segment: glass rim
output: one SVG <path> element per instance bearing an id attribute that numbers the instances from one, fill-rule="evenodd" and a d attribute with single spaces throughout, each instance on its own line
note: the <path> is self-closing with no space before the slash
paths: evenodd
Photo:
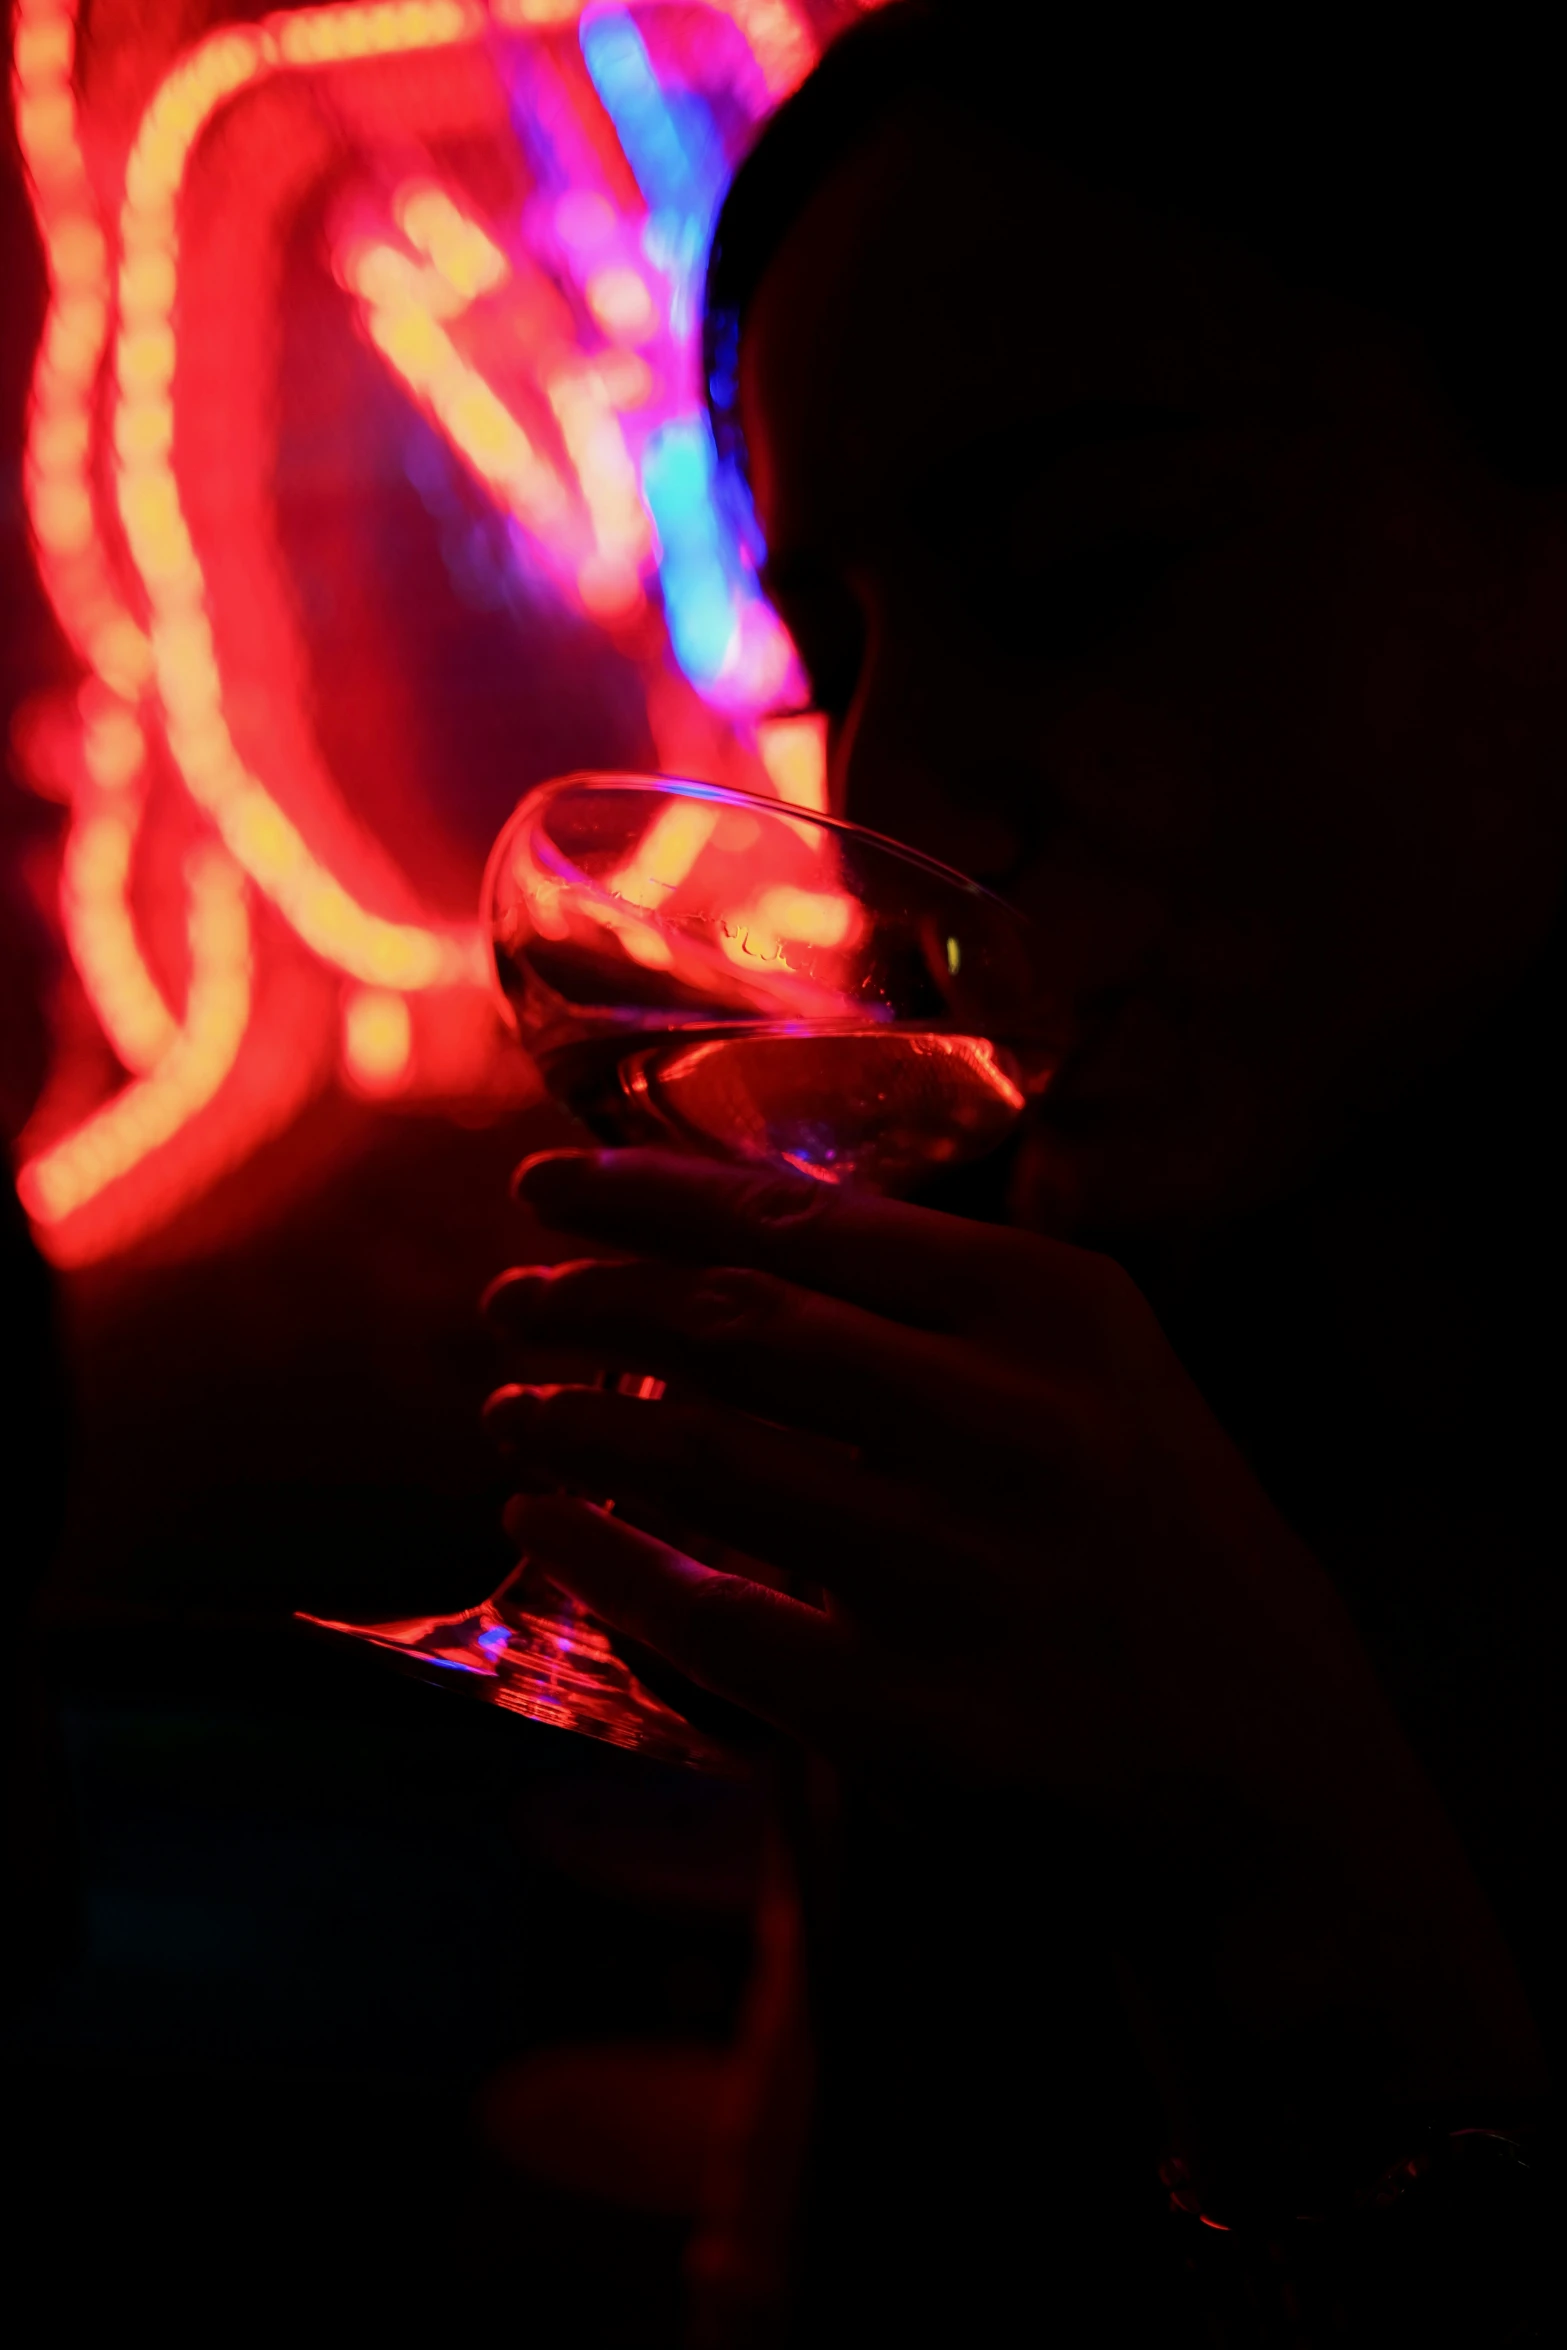
<path id="1" fill-rule="evenodd" d="M 493 896 L 493 883 L 501 849 L 532 801 L 577 785 L 703 800 L 750 813 L 810 824 L 848 839 L 862 841 L 1000 911 L 1026 929 L 1034 928 L 1029 916 L 1010 901 L 954 867 L 890 836 L 847 819 L 768 795 L 745 792 L 734 787 L 636 770 L 575 770 L 536 785 L 523 795 L 503 824 L 487 859 L 480 900 L 481 917 L 488 923 Z"/>

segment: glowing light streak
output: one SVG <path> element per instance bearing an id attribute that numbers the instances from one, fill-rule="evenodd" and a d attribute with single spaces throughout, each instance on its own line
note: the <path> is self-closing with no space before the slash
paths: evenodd
<path id="1" fill-rule="evenodd" d="M 827 813 L 829 808 L 825 721 L 811 713 L 762 721 L 757 728 L 758 747 L 766 771 L 780 799 L 802 808 Z"/>
<path id="2" fill-rule="evenodd" d="M 711 441 L 703 419 L 680 417 L 664 425 L 647 442 L 642 465 L 643 494 L 662 542 L 661 576 L 672 644 L 683 669 L 699 687 L 718 680 L 739 638 L 735 602 L 723 555 L 712 493 Z"/>
<path id="3" fill-rule="evenodd" d="M 24 491 L 42 579 L 67 637 L 81 657 L 120 693 L 134 699 L 150 673 L 150 648 L 114 585 L 94 514 L 91 469 L 93 395 L 108 335 L 111 291 L 109 253 L 85 167 L 74 87 L 77 0 L 17 0 L 12 79 L 17 132 L 48 272 L 49 307 L 32 378 L 24 464 Z"/>
<path id="4" fill-rule="evenodd" d="M 704 217 L 711 207 L 722 172 L 722 158 L 703 111 L 698 115 L 688 99 L 683 107 L 662 89 L 639 31 L 631 17 L 620 7 L 601 7 L 584 13 L 579 43 L 594 86 L 612 121 L 641 191 L 653 211 Z"/>
<path id="5" fill-rule="evenodd" d="M 753 929 L 793 943 L 831 948 L 850 944 L 858 926 L 858 908 L 849 896 L 834 892 L 812 892 L 790 885 L 782 885 L 766 890 L 757 901 L 751 920 Z"/>
<path id="6" fill-rule="evenodd" d="M 709 0 L 709 5 L 736 23 L 757 61 L 771 100 L 779 100 L 797 85 L 815 61 L 817 46 L 807 18 L 784 0 Z M 498 23 L 542 29 L 567 26 L 594 12 L 593 0 L 494 0 L 493 12 Z"/>
<path id="7" fill-rule="evenodd" d="M 672 800 L 653 820 L 632 858 L 609 878 L 605 886 L 626 904 L 656 912 L 688 876 L 719 823 L 723 809 L 698 800 Z"/>
<path id="8" fill-rule="evenodd" d="M 670 969 L 675 961 L 674 948 L 653 926 L 623 920 L 617 928 L 621 943 L 629 958 L 646 969 Z"/>
<path id="9" fill-rule="evenodd" d="M 727 170 L 722 144 L 707 103 L 695 90 L 664 89 L 637 24 L 623 8 L 599 4 L 583 10 L 579 38 L 584 62 L 649 209 L 641 247 L 668 289 L 662 318 L 644 276 L 623 259 L 605 260 L 590 272 L 582 289 L 591 312 L 610 340 L 650 344 L 661 329 L 674 350 L 679 380 L 692 326 L 698 271 Z M 672 646 L 680 667 L 706 699 L 745 716 L 778 697 L 793 667 L 793 649 L 718 513 L 710 439 L 704 414 L 689 411 L 669 417 L 642 452 L 642 490 L 662 542 L 659 572 Z M 767 53 L 769 94 L 781 94 L 772 76 L 805 72 L 815 47 L 792 14 L 768 7 L 728 8 L 758 60 Z M 563 222 L 567 235 L 603 226 L 586 215 Z"/>
<path id="10" fill-rule="evenodd" d="M 17 0 L 13 85 L 18 132 L 49 267 L 50 307 L 35 366 L 24 477 L 40 572 L 68 635 L 102 685 L 82 734 L 75 814 L 61 881 L 66 936 L 107 1035 L 137 1078 L 119 1097 L 24 1169 L 23 1190 L 35 1215 L 56 1227 L 50 1253 L 70 1255 L 60 1226 L 166 1141 L 212 1096 L 236 1056 L 250 1005 L 249 934 L 239 876 L 215 848 L 188 866 L 193 971 L 184 1024 L 176 1024 L 141 955 L 129 900 L 146 748 L 136 702 L 154 689 L 176 765 L 233 856 L 315 952 L 365 984 L 349 1001 L 378 1002 L 382 1058 L 398 1014 L 412 1046 L 403 991 L 462 985 L 482 977 L 478 938 L 385 919 L 363 908 L 242 761 L 229 731 L 203 576 L 173 465 L 179 247 L 176 216 L 192 151 L 221 108 L 271 75 L 472 42 L 491 21 L 475 0 L 409 0 L 312 8 L 216 29 L 181 58 L 147 106 L 126 166 L 117 265 L 84 168 L 74 87 L 77 0 Z M 658 551 L 617 415 L 656 398 L 660 379 L 625 347 L 549 372 L 543 385 L 580 486 L 594 544 L 582 556 L 566 487 L 495 393 L 463 360 L 440 323 L 504 281 L 506 258 L 440 187 L 402 190 L 397 224 L 425 265 L 383 248 L 383 279 L 364 293 L 383 330 L 379 345 L 476 471 L 562 556 L 575 538 L 575 588 L 588 611 L 612 620 L 641 606 L 640 572 Z M 149 626 L 134 620 L 116 586 L 94 503 L 96 389 L 113 333 L 115 491 L 127 547 L 147 597 Z M 715 0 L 742 31 L 774 97 L 794 85 L 815 55 L 810 27 L 784 0 Z M 788 645 L 738 594 L 723 683 L 742 699 L 787 667 Z M 189 1189 L 178 1167 L 163 1163 L 141 1211 L 116 1209 L 118 1240 L 99 1216 L 85 1254 L 120 1244 Z M 504 0 L 494 19 L 533 26 L 572 24 L 583 12 L 574 0 Z M 628 289 L 600 271 L 599 306 L 608 320 L 619 295 L 622 343 L 641 337 Z M 663 112 L 674 131 L 704 130 L 699 103 L 675 95 Z M 710 151 L 685 151 L 685 199 L 703 196 Z M 661 962 L 664 942 L 637 925 L 627 952 Z M 639 271 L 622 266 L 659 332 L 658 304 Z"/>
<path id="11" fill-rule="evenodd" d="M 101 809 L 79 817 L 68 837 L 62 869 L 61 912 L 67 944 L 98 1018 L 123 1065 L 135 1073 L 149 1070 L 171 1046 L 179 1030 L 142 959 L 127 905 L 129 872 L 138 830 L 139 807 Z"/>
<path id="12" fill-rule="evenodd" d="M 497 21 L 506 25 L 536 29 L 546 29 L 574 24 L 582 11 L 586 0 L 495 0 L 493 11 Z"/>
<path id="13" fill-rule="evenodd" d="M 396 1092 L 405 1087 L 412 1070 L 412 1025 L 407 1001 L 400 995 L 382 990 L 351 988 L 345 994 L 343 1006 L 342 1055 L 345 1071 L 356 1089 L 376 1096 Z"/>
<path id="14" fill-rule="evenodd" d="M 146 760 L 146 743 L 142 725 L 134 712 L 105 693 L 95 692 L 91 683 L 80 693 L 83 762 L 88 776 L 101 791 L 117 792 L 140 777 Z"/>
<path id="15" fill-rule="evenodd" d="M 676 961 L 674 944 L 652 924 L 642 921 L 624 905 L 607 899 L 584 896 L 556 902 L 566 915 L 568 931 L 583 919 L 613 932 L 629 959 L 648 969 L 669 969 Z"/>
<path id="16" fill-rule="evenodd" d="M 555 369 L 548 382 L 548 397 L 578 479 L 595 536 L 595 549 L 577 568 L 577 587 L 585 608 L 602 618 L 618 618 L 642 607 L 641 572 L 654 553 L 652 530 L 629 453 L 600 369 L 570 365 Z"/>
<path id="17" fill-rule="evenodd" d="M 538 838 L 521 827 L 512 847 L 509 880 L 515 886 L 525 932 L 557 942 L 573 939 L 602 961 L 602 932 L 610 932 L 629 962 L 671 975 L 688 994 L 684 1003 L 705 1003 L 714 1015 L 781 1020 L 841 1020 L 859 1007 L 844 991 L 845 971 L 818 965 L 813 956 L 853 944 L 861 917 L 857 906 L 834 889 L 803 887 L 784 878 L 789 871 L 821 871 L 819 829 L 784 815 L 764 827 L 751 813 L 705 797 L 670 795 L 619 865 L 603 873 L 560 867 L 557 851 L 541 854 Z M 790 837 L 809 831 L 810 858 L 802 861 Z M 694 874 L 699 876 L 683 898 L 682 887 Z"/>
<path id="18" fill-rule="evenodd" d="M 455 942 L 369 916 L 310 858 L 301 838 L 241 769 L 227 736 L 197 567 L 172 474 L 176 199 L 193 142 L 219 104 L 276 60 L 296 64 L 474 37 L 483 18 L 455 1 L 304 12 L 273 28 L 222 31 L 198 46 L 165 81 L 147 112 L 127 167 L 116 357 L 121 399 L 114 424 L 122 517 L 154 611 L 151 637 L 132 620 L 115 590 L 96 526 L 91 475 L 93 400 L 110 321 L 109 252 L 84 165 L 73 86 L 75 0 L 19 0 L 13 58 L 15 117 L 50 275 L 50 307 L 34 373 L 24 477 L 42 579 L 70 640 L 115 700 L 84 712 L 83 768 L 98 792 L 117 795 L 142 767 L 145 743 L 132 704 L 155 673 L 166 703 L 171 746 L 195 795 L 318 951 L 408 984 L 479 976 L 477 939 Z M 23 1169 L 18 1190 L 39 1223 L 58 1226 L 172 1137 L 213 1095 L 237 1055 L 250 1008 L 248 920 L 227 859 L 190 865 L 193 972 L 185 1025 L 177 1027 L 139 951 L 127 886 L 141 812 L 139 795 L 99 802 L 90 795 L 80 803 L 62 864 L 62 919 L 69 947 L 107 1036 L 140 1081 Z M 485 266 L 470 237 L 459 248 L 446 236 L 440 260 L 471 275 Z M 443 238 L 438 208 L 414 215 L 432 239 Z M 163 1183 L 164 1210 L 181 1195 L 178 1181 Z M 121 1241 L 146 1219 L 122 1219 Z"/>
<path id="19" fill-rule="evenodd" d="M 693 325 L 697 274 L 728 171 L 722 141 L 705 99 L 696 91 L 663 87 L 636 23 L 624 9 L 605 5 L 584 13 L 579 36 L 583 61 L 650 212 L 639 235 L 642 253 L 667 282 L 667 331 L 677 345 L 686 345 Z M 638 341 L 655 330 L 636 325 L 635 287 L 622 276 L 614 297 L 595 301 L 589 284 L 590 307 L 607 332 Z"/>
<path id="20" fill-rule="evenodd" d="M 547 539 L 569 514 L 569 497 L 558 475 L 483 376 L 464 360 L 437 317 L 421 303 L 417 272 L 397 269 L 402 258 L 392 248 L 373 246 L 350 255 L 346 268 L 349 282 L 366 304 L 366 330 L 396 376 L 433 415 L 458 453 L 526 528 Z"/>
<path id="21" fill-rule="evenodd" d="M 241 760 L 228 729 L 200 566 L 183 512 L 172 455 L 178 253 L 176 207 L 194 145 L 221 105 L 273 72 L 456 44 L 478 37 L 487 19 L 464 0 L 389 0 L 389 4 L 306 10 L 208 34 L 166 77 L 143 115 L 127 164 L 121 222 L 120 331 L 116 348 L 118 499 L 128 546 L 149 598 L 155 673 L 167 716 L 170 748 L 193 797 L 211 816 L 230 851 L 313 951 L 359 980 L 402 989 L 449 985 L 478 977 L 478 939 L 386 919 L 361 907 Z M 460 428 L 510 480 L 524 471 L 524 454 L 502 425 L 463 384 L 456 402 Z M 444 335 L 426 311 L 388 312 L 403 364 L 439 374 Z M 443 233 L 439 210 L 428 206 L 416 212 L 432 242 Z"/>
<path id="22" fill-rule="evenodd" d="M 360 244 L 343 257 L 339 274 L 365 305 L 367 331 L 395 373 L 433 416 L 469 466 L 547 546 L 574 584 L 584 608 L 602 620 L 622 619 L 643 606 L 640 572 L 653 554 L 653 535 L 602 369 L 573 356 L 546 371 L 545 387 L 581 492 L 594 542 L 584 555 L 573 550 L 581 537 L 565 491 L 514 415 L 477 370 L 467 363 L 439 321 L 454 321 L 478 295 L 498 290 L 511 272 L 501 250 L 440 190 L 413 189 L 401 192 L 393 208 L 406 235 L 431 257 L 424 268 L 386 244 Z M 646 369 L 624 380 L 633 395 L 645 391 Z M 638 278 L 637 291 L 652 318 L 651 301 Z"/>
<path id="23" fill-rule="evenodd" d="M 136 714 L 91 679 L 72 702 L 56 696 L 31 707 L 14 730 L 13 747 L 22 773 L 34 790 L 73 806 L 62 859 L 59 906 L 67 946 L 103 1031 L 126 1068 L 139 1072 L 151 1067 L 177 1034 L 177 1026 L 143 958 L 130 907 L 130 873 L 143 813 L 144 733 Z"/>
<path id="24" fill-rule="evenodd" d="M 13 88 L 17 128 L 48 271 L 50 304 L 32 380 L 24 460 L 24 487 L 43 583 L 70 642 L 111 690 L 101 705 L 84 696 L 82 755 L 87 778 L 102 791 L 116 791 L 140 772 L 146 752 L 140 726 L 120 694 L 133 699 L 150 672 L 150 646 L 117 594 L 97 527 L 92 480 L 93 397 L 108 332 L 109 256 L 83 158 L 73 80 L 76 39 L 75 0 L 19 0 L 13 55 Z M 62 860 L 61 915 L 68 946 L 104 1031 L 127 1068 L 143 1072 L 171 1045 L 177 1029 L 141 954 L 129 905 L 128 881 L 141 810 L 138 801 L 77 816 Z"/>
<path id="25" fill-rule="evenodd" d="M 505 256 L 476 222 L 459 210 L 444 190 L 434 186 L 403 189 L 393 206 L 398 224 L 410 243 L 423 252 L 454 294 L 467 303 L 500 285 L 510 273 Z"/>
<path id="26" fill-rule="evenodd" d="M 762 73 L 770 100 L 780 101 L 807 75 L 817 56 L 817 45 L 807 18 L 784 0 L 714 0 L 714 4 L 734 22 L 744 37 Z"/>
<path id="27" fill-rule="evenodd" d="M 243 877 L 223 852 L 211 846 L 193 852 L 187 870 L 191 975 L 185 1022 L 153 1072 L 133 1083 L 67 1137 L 23 1166 L 17 1189 L 28 1214 L 42 1225 L 60 1225 L 172 1136 L 213 1097 L 235 1061 L 249 1019 L 251 999 L 250 936 Z"/>
<path id="28" fill-rule="evenodd" d="M 755 904 L 737 912 L 718 938 L 721 951 L 738 969 L 745 970 L 760 965 L 788 968 L 790 959 L 787 949 L 794 945 L 809 946 L 822 942 L 800 938 L 790 929 L 778 927 L 767 918 L 768 900 L 777 893 L 767 892 Z"/>
<path id="29" fill-rule="evenodd" d="M 470 303 L 437 268 L 418 265 L 394 247 L 382 244 L 357 247 L 343 264 L 343 279 L 370 310 L 396 316 L 403 314 L 426 315 L 445 320 L 460 315 Z"/>
<path id="30" fill-rule="evenodd" d="M 517 881 L 526 898 L 531 926 L 545 938 L 558 942 L 571 936 L 571 924 L 561 888 L 531 870 L 526 858 L 519 858 L 513 869 Z"/>

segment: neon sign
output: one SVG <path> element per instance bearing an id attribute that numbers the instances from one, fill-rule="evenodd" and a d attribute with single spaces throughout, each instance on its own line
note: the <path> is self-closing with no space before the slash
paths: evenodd
<path id="1" fill-rule="evenodd" d="M 715 501 L 694 342 L 700 270 L 714 208 L 746 130 L 813 62 L 816 35 L 796 0 L 708 0 L 646 9 L 568 0 L 355 0 L 220 26 L 163 65 L 131 121 L 95 101 L 78 55 L 77 0 L 18 0 L 12 78 L 17 127 L 47 259 L 51 300 L 33 375 L 24 481 L 40 576 L 86 676 L 72 703 L 26 711 L 16 747 L 31 780 L 70 802 L 60 913 L 73 964 L 125 1081 L 84 1115 L 43 1108 L 23 1144 L 19 1191 L 47 1250 L 62 1263 L 102 1257 L 168 1220 L 335 1078 L 363 1094 L 482 1095 L 498 1067 L 477 930 L 443 915 L 348 799 L 311 722 L 299 618 L 275 527 L 275 445 L 268 421 L 282 242 L 305 189 L 324 189 L 321 232 L 336 285 L 384 370 L 484 495 L 557 605 L 696 699 L 759 786 L 808 806 L 821 796 L 820 746 L 807 725 L 766 722 L 793 677 L 793 655 Z M 198 235 L 202 159 L 225 141 L 241 201 L 224 251 Z M 443 161 L 456 135 L 511 150 L 513 193 L 485 203 Z"/>

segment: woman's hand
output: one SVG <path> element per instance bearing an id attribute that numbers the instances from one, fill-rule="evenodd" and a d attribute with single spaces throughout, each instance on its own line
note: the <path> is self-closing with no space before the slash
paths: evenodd
<path id="1" fill-rule="evenodd" d="M 500 1389 L 486 1408 L 492 1431 L 523 1473 L 507 1526 L 533 1561 L 595 1611 L 705 1686 L 850 1764 L 1040 1793 L 1094 1828 L 1148 1930 L 1213 1942 L 1179 1961 L 1209 1978 L 1233 1974 L 1228 2030 L 1287 2031 L 1322 2007 L 1374 2008 L 1393 2074 L 1451 2080 L 1522 2046 L 1495 1931 L 1326 1575 L 1275 1511 L 1185 1373 L 1140 1294 L 1113 1262 L 1067 1245 L 788 1177 L 641 1151 L 550 1153 L 523 1166 L 517 1189 L 543 1222 L 626 1253 L 624 1258 L 505 1273 L 487 1295 L 490 1318 L 519 1347 L 574 1353 L 672 1381 L 683 1400 L 650 1402 L 590 1388 Z M 694 1528 L 693 1548 L 742 1555 L 719 1569 L 635 1523 Z M 612 1493 L 616 1514 L 572 1497 Z"/>
<path id="2" fill-rule="evenodd" d="M 1020 1782 L 1129 1817 L 1180 1777 L 1244 1781 L 1282 1803 L 1386 1727 L 1368 1672 L 1327 1580 L 1272 1509 L 1192 1386 L 1137 1291 L 1110 1260 L 1034 1237 L 790 1178 L 640 1152 L 550 1155 L 523 1170 L 519 1190 L 544 1221 L 639 1255 L 503 1276 L 488 1295 L 489 1315 L 511 1339 L 669 1378 L 692 1400 L 651 1403 L 585 1387 L 501 1390 L 489 1403 L 490 1426 L 535 1478 L 586 1495 L 613 1493 L 624 1516 L 548 1495 L 518 1500 L 510 1523 L 532 1556 L 598 1612 L 705 1684 L 831 1753 L 984 1781 Z M 825 1606 L 704 1565 L 634 1526 L 649 1511 L 767 1564 L 770 1582 L 820 1591 Z"/>

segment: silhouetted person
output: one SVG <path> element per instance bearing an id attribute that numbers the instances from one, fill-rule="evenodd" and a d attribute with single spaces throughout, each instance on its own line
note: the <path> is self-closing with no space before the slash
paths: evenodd
<path id="1" fill-rule="evenodd" d="M 774 595 L 827 717 L 834 805 L 989 882 L 1036 918 L 1051 989 L 1074 1007 L 1074 1049 L 1009 1162 L 1011 1229 L 648 1153 L 548 1158 L 522 1179 L 529 1205 L 628 1259 L 505 1285 L 493 1310 L 526 1340 L 567 1340 L 705 1388 L 707 1405 L 568 1391 L 493 1407 L 531 1474 L 513 1532 L 610 1622 L 833 1760 L 837 1813 L 803 1838 L 821 2091 L 801 2224 L 799 2341 L 1010 2340 L 1404 2341 L 1453 2323 L 1529 2340 L 1527 2138 L 1544 2084 L 1547 1644 L 1560 1550 L 1560 973 L 1554 933 L 1567 855 L 1567 385 L 1542 318 L 1561 203 L 1555 147 L 1523 107 L 1534 67 L 1371 41 L 1262 54 L 1181 15 L 1074 30 L 1043 10 L 898 7 L 847 37 L 762 135 L 720 217 L 708 285 L 709 388 L 718 440 L 754 493 Z M 826 1589 L 826 1611 L 707 1567 L 550 1486 L 652 1507 Z"/>

